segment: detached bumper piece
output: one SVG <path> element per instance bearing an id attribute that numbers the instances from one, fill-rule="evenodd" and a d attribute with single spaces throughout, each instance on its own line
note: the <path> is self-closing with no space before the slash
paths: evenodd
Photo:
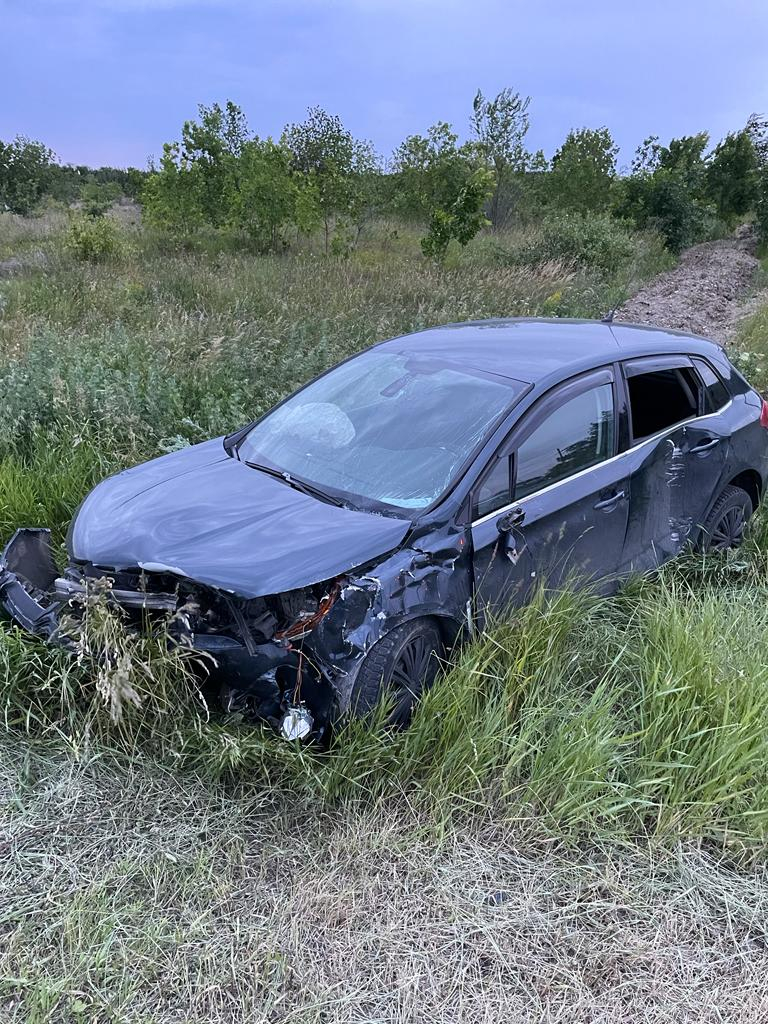
<path id="1" fill-rule="evenodd" d="M 61 603 L 52 593 L 58 573 L 52 554 L 49 529 L 24 528 L 17 530 L 5 548 L 0 561 L 0 604 L 13 619 L 32 634 L 50 640 L 55 639 L 59 626 L 58 617 Z"/>

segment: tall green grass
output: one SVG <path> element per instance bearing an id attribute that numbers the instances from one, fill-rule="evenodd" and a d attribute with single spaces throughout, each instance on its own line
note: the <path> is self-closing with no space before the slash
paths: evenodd
<path id="1" fill-rule="evenodd" d="M 250 779 L 250 785 L 317 801 L 386 801 L 401 794 L 441 815 L 492 808 L 506 816 L 543 819 L 548 828 L 564 835 L 654 833 L 665 837 L 695 835 L 728 844 L 763 844 L 768 828 L 768 591 L 759 555 L 754 562 L 719 563 L 713 579 L 695 565 L 675 567 L 611 600 L 571 592 L 539 593 L 531 603 L 459 651 L 420 705 L 410 730 L 392 733 L 382 720 L 350 722 L 336 733 L 327 749 L 286 745 L 262 728 L 210 718 L 188 664 L 157 641 L 125 635 L 106 613 L 81 662 L 38 645 L 12 629 L 0 634 L 0 673 L 6 724 L 39 737 L 63 737 L 81 754 L 99 745 L 130 752 L 139 744 L 166 762 L 216 778 Z M 105 670 L 103 650 L 113 652 Z M 115 699 L 123 711 L 115 717 Z"/>
<path id="2" fill-rule="evenodd" d="M 419 709 L 411 730 L 392 735 L 381 721 L 348 723 L 325 750 L 288 746 L 260 728 L 210 718 L 187 660 L 153 639 L 127 635 L 111 614 L 95 611 L 76 658 L 47 648 L 10 627 L 0 629 L 0 698 L 6 727 L 36 743 L 64 744 L 79 756 L 107 751 L 156 757 L 166 764 L 316 803 L 388 800 L 401 794 L 441 815 L 477 809 L 544 822 L 547 828 L 574 837 L 600 832 L 703 836 L 717 842 L 761 844 L 768 824 L 768 590 L 763 529 L 736 559 L 674 568 L 610 601 L 565 592 L 543 595 L 457 653 Z M 498 256 L 499 239 L 481 239 L 437 269 L 419 257 L 415 238 L 382 228 L 348 260 L 323 259 L 309 252 L 256 257 L 215 236 L 184 245 L 138 231 L 124 237 L 119 258 L 95 265 L 75 259 L 56 232 L 34 237 L 47 262 L 0 282 L 0 533 L 5 540 L 18 525 L 51 525 L 59 545 L 76 506 L 98 478 L 143 458 L 235 428 L 328 365 L 374 341 L 431 324 L 469 318 L 558 312 L 596 315 L 665 261 L 649 238 L 603 239 L 597 226 L 585 240 L 569 235 L 570 255 L 551 253 L 551 236 L 501 239 L 507 251 L 526 252 L 512 267 Z M 623 254 L 611 272 L 583 256 L 590 247 Z M 4 230 L 21 231 L 0 218 L 0 249 Z"/>

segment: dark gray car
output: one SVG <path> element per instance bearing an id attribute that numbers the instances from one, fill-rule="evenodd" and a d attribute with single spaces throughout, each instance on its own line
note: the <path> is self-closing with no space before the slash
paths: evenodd
<path id="1" fill-rule="evenodd" d="M 69 531 L 67 569 L 57 571 L 46 530 L 19 530 L 0 562 L 0 598 L 7 611 L 28 630 L 63 643 L 59 613 L 101 576 L 112 579 L 112 599 L 136 628 L 151 629 L 171 621 L 175 640 L 213 655 L 222 706 L 276 724 L 288 738 L 320 733 L 342 713 L 371 709 L 385 693 L 394 700 L 393 721 L 405 723 L 420 692 L 433 680 L 441 653 L 482 626 L 489 612 L 525 602 L 536 585 L 589 585 L 610 592 L 627 574 L 651 570 L 690 545 L 720 549 L 740 544 L 746 522 L 760 500 L 768 468 L 768 414 L 761 398 L 731 365 L 723 348 L 701 338 L 636 326 L 581 321 L 507 320 L 450 325 L 383 342 L 332 369 L 235 434 L 176 452 L 106 479 L 85 499 Z"/>

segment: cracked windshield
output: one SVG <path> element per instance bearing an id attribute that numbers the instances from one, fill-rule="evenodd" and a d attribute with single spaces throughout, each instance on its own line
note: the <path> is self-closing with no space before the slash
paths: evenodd
<path id="1" fill-rule="evenodd" d="M 406 509 L 423 509 L 435 501 L 446 489 L 466 458 L 527 386 L 518 381 L 490 375 L 437 360 L 416 358 L 390 352 L 372 351 L 347 362 L 304 389 L 258 423 L 241 443 L 238 453 L 243 462 L 264 463 L 335 493 Z"/>

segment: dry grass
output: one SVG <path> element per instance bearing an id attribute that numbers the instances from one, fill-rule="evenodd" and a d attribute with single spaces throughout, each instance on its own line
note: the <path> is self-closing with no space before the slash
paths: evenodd
<path id="1" fill-rule="evenodd" d="M 20 749 L 8 751 L 0 772 L 3 800 L 0 840 L 0 1018 L 5 1022 L 71 1021 L 172 1022 L 191 1021 L 349 1022 L 606 1022 L 759 1021 L 768 1013 L 768 874 L 763 868 L 747 876 L 693 847 L 664 852 L 626 847 L 592 848 L 579 857 L 512 823 L 483 821 L 439 835 L 427 832 L 403 802 L 384 810 L 320 816 L 310 807 L 274 810 L 256 790 L 235 793 L 140 765 L 81 764 Z"/>
<path id="2" fill-rule="evenodd" d="M 604 1022 L 759 1021 L 768 1017 L 768 870 L 762 862 L 766 820 L 764 618 L 766 536 L 758 538 L 749 568 L 734 566 L 700 592 L 651 588 L 627 617 L 615 602 L 589 621 L 565 600 L 467 651 L 443 686 L 434 690 L 416 727 L 394 742 L 360 728 L 322 759 L 249 731 L 197 723 L 191 709 L 174 715 L 182 675 L 149 647 L 134 646 L 129 698 L 116 724 L 92 684 L 100 675 L 4 630 L 0 632 L 0 673 L 6 729 L 0 745 L 0 1024 L 236 1022 Z M 0 533 L 25 523 L 49 523 L 60 539 L 82 495 L 107 471 L 238 425 L 320 369 L 376 339 L 447 319 L 530 313 L 601 313 L 659 258 L 652 245 L 609 278 L 554 261 L 523 267 L 499 262 L 495 239 L 483 239 L 440 271 L 421 260 L 415 239 L 381 226 L 350 261 L 327 261 L 304 251 L 262 258 L 224 246 L 219 236 L 185 246 L 128 229 L 119 260 L 78 263 L 61 247 L 57 222 L 23 222 L 1 215 L 0 255 L 44 253 L 45 261 L 0 283 Z M 731 863 L 699 841 L 674 838 L 706 835 L 729 853 Z M 734 689 L 727 717 L 711 692 Z M 477 817 L 463 818 L 457 808 L 472 803 Z M 628 842 L 645 828 L 659 838 Z M 686 687 L 667 687 L 666 678 L 690 680 Z"/>

